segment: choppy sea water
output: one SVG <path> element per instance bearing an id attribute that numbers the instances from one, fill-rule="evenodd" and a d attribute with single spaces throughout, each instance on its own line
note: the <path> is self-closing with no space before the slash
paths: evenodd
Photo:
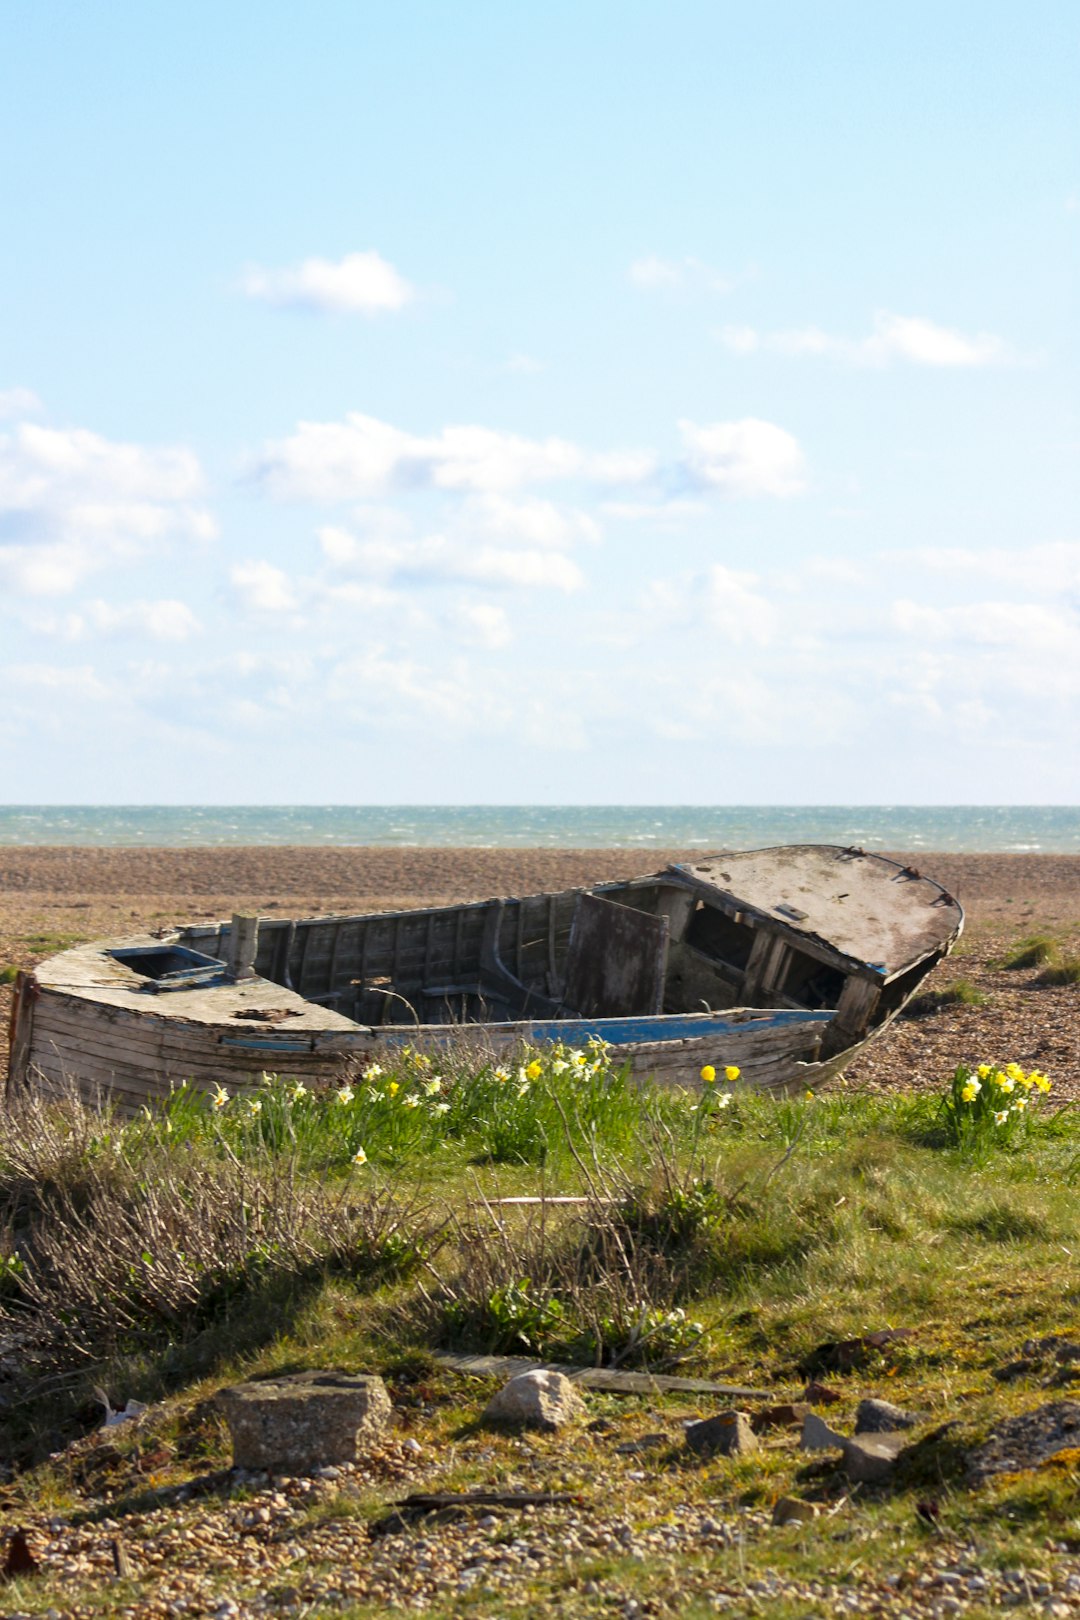
<path id="1" fill-rule="evenodd" d="M 20 806 L 0 806 L 0 844 L 166 847 L 272 845 L 420 847 L 443 846 L 522 848 L 669 848 L 736 849 L 805 842 L 851 844 L 873 849 L 987 852 L 1080 852 L 1080 807 L 1032 806 L 655 806 Z"/>

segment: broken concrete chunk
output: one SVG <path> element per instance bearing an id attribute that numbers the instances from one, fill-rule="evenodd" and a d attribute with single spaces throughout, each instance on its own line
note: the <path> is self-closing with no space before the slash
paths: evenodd
<path id="1" fill-rule="evenodd" d="M 811 1411 L 804 1419 L 800 1443 L 802 1449 L 807 1451 L 824 1450 L 842 1450 L 847 1438 L 835 1430 L 817 1414 Z"/>
<path id="2" fill-rule="evenodd" d="M 859 1434 L 843 1443 L 843 1461 L 848 1478 L 854 1482 L 879 1483 L 890 1478 L 899 1456 L 907 1444 L 907 1438 L 904 1434 L 890 1433 Z"/>
<path id="3" fill-rule="evenodd" d="M 890 1402 L 878 1399 L 863 1399 L 856 1408 L 855 1434 L 870 1433 L 888 1433 L 913 1427 L 918 1421 L 916 1417 Z"/>
<path id="4" fill-rule="evenodd" d="M 758 1449 L 758 1441 L 753 1431 L 748 1413 L 740 1411 L 728 1411 L 692 1424 L 686 1430 L 686 1443 L 690 1449 L 700 1454 L 713 1453 L 723 1455 L 730 1455 L 748 1453 Z"/>
<path id="5" fill-rule="evenodd" d="M 970 1453 L 967 1460 L 969 1476 L 976 1482 L 999 1472 L 1017 1472 L 1038 1466 L 1059 1452 L 1080 1448 L 1080 1402 L 1063 1400 L 1048 1403 L 1032 1411 L 1003 1421 L 992 1428 L 985 1442 Z"/>
<path id="6" fill-rule="evenodd" d="M 775 1504 L 772 1515 L 773 1526 L 781 1526 L 791 1523 L 809 1523 L 819 1515 L 819 1509 L 816 1504 L 791 1497 L 781 1497 Z"/>
<path id="7" fill-rule="evenodd" d="M 760 1434 L 774 1428 L 800 1428 L 812 1408 L 805 1402 L 790 1402 L 756 1410 L 751 1417 L 751 1423 L 755 1433 Z"/>
<path id="8" fill-rule="evenodd" d="M 333 1370 L 321 1370 L 250 1382 L 222 1390 L 217 1398 L 232 1437 L 234 1468 L 298 1475 L 321 1467 L 356 1461 L 387 1429 L 393 1411 L 381 1377 Z"/>
<path id="9" fill-rule="evenodd" d="M 538 1369 L 523 1373 L 511 1379 L 489 1402 L 483 1414 L 483 1420 L 489 1422 L 515 1423 L 549 1432 L 554 1431 L 587 1414 L 587 1408 L 572 1382 L 562 1373 Z"/>
<path id="10" fill-rule="evenodd" d="M 802 1400 L 813 1405 L 821 1405 L 836 1404 L 842 1401 L 844 1397 L 841 1392 L 830 1386 L 812 1379 L 807 1385 L 803 1393 Z"/>

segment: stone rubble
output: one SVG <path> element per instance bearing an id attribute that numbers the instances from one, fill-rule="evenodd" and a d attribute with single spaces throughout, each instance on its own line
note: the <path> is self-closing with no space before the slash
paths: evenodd
<path id="1" fill-rule="evenodd" d="M 576 1388 L 564 1373 L 538 1369 L 522 1373 L 511 1379 L 492 1398 L 483 1412 L 483 1421 L 488 1423 L 515 1424 L 550 1432 L 561 1428 L 588 1415 L 587 1408 Z"/>

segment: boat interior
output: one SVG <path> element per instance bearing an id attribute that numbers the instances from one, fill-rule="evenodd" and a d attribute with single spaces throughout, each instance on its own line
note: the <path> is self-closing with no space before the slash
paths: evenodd
<path id="1" fill-rule="evenodd" d="M 820 940 L 792 936 L 781 924 L 716 903 L 673 877 L 661 876 L 579 890 L 397 913 L 260 922 L 253 968 L 260 975 L 364 1025 L 498 1022 L 530 1019 L 694 1013 L 746 1006 L 835 1011 L 849 998 L 852 963 Z M 230 925 L 184 929 L 176 943 L 212 963 L 228 956 Z M 863 980 L 857 1001 L 864 1026 L 880 993 Z"/>

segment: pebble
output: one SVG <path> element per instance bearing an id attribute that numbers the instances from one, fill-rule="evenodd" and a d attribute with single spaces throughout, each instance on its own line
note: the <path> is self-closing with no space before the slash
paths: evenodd
<path id="1" fill-rule="evenodd" d="M 1070 1542 L 1037 1569 L 999 1571 L 934 1544 L 909 1552 L 903 1569 L 856 1569 L 838 1585 L 769 1568 L 770 1549 L 791 1546 L 791 1533 L 771 1527 L 771 1508 L 728 1509 L 699 1501 L 667 1501 L 653 1510 L 646 1494 L 634 1492 L 632 1517 L 625 1498 L 496 1513 L 444 1522 L 430 1520 L 371 1541 L 365 1519 L 348 1511 L 312 1522 L 311 1503 L 331 1500 L 329 1493 L 310 1494 L 320 1482 L 293 1478 L 239 1482 L 237 1497 L 194 1494 L 189 1503 L 166 1502 L 94 1523 L 28 1516 L 28 1526 L 55 1592 L 46 1585 L 40 1598 L 60 1600 L 43 1620 L 89 1620 L 112 1577 L 110 1534 L 121 1534 L 137 1573 L 138 1599 L 116 1613 L 120 1620 L 275 1620 L 366 1607 L 415 1615 L 475 1599 L 479 1592 L 509 1613 L 529 1589 L 541 1604 L 549 1590 L 603 1598 L 606 1613 L 653 1616 L 659 1609 L 626 1593 L 632 1567 L 647 1565 L 651 1580 L 670 1580 L 680 1599 L 743 1615 L 749 1598 L 759 1614 L 780 1606 L 798 1615 L 871 1615 L 887 1620 L 925 1620 L 1023 1607 L 1053 1620 L 1080 1620 L 1080 1557 Z M 380 1462 L 344 1475 L 334 1495 L 391 1498 L 423 1481 L 436 1487 L 437 1474 L 420 1474 L 415 1453 L 402 1441 L 389 1444 Z M 737 1547 L 745 1576 L 718 1580 L 715 1555 L 724 1547 Z M 598 1558 L 615 1560 L 623 1574 L 578 1580 Z M 800 1534 L 835 1537 L 836 1527 L 819 1519 Z M 540 1479 L 501 1477 L 506 1488 L 536 1488 Z"/>

